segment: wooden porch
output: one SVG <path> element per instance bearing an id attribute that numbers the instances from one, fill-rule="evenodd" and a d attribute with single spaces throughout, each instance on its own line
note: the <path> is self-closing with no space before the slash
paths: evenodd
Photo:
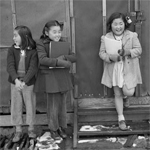
<path id="1" fill-rule="evenodd" d="M 127 123 L 128 126 L 130 126 L 130 129 L 126 131 L 122 131 L 118 129 L 117 116 L 117 114 L 114 105 L 114 99 L 112 98 L 90 98 L 78 99 L 74 99 L 74 110 L 69 112 L 67 112 L 67 120 L 69 125 L 73 126 L 73 130 L 71 130 L 73 137 L 73 146 L 74 148 L 78 147 L 78 141 L 83 137 L 104 136 L 116 136 L 143 135 L 149 135 L 150 133 L 150 99 L 149 95 L 144 97 L 131 97 L 130 100 L 130 107 L 125 109 L 124 108 L 124 113 Z M 11 126 L 10 119 L 10 114 L 9 107 L 1 108 L 0 123 L 1 129 L 4 127 L 9 127 Z M 43 126 L 47 125 L 47 117 L 46 113 L 41 113 L 37 112 L 36 117 L 36 126 Z M 102 131 L 80 131 L 80 128 L 85 125 L 91 125 L 89 126 L 102 125 L 108 128 L 106 129 L 107 128 L 100 130 Z M 24 113 L 23 118 L 25 121 L 25 115 Z"/>

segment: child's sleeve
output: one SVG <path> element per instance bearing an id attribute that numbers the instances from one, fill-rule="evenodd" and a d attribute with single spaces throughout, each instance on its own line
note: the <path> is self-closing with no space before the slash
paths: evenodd
<path id="1" fill-rule="evenodd" d="M 19 77 L 16 70 L 15 65 L 15 60 L 12 47 L 11 46 L 8 50 L 7 59 L 7 71 L 10 76 L 13 82 L 16 78 L 18 78 Z"/>
<path id="2" fill-rule="evenodd" d="M 55 58 L 49 58 L 47 53 L 45 49 L 45 46 L 41 40 L 38 40 L 36 43 L 38 55 L 39 61 L 40 64 L 43 65 L 50 67 L 56 67 L 57 59 Z"/>
<path id="3" fill-rule="evenodd" d="M 99 55 L 102 60 L 108 63 L 111 63 L 109 55 L 106 53 L 105 43 L 104 40 L 105 36 L 104 35 L 101 37 L 101 41 L 100 48 Z"/>
<path id="4" fill-rule="evenodd" d="M 140 42 L 138 38 L 138 36 L 136 32 L 133 33 L 132 44 L 132 49 L 130 50 L 131 56 L 132 58 L 140 56 L 142 52 L 142 50 Z"/>
<path id="5" fill-rule="evenodd" d="M 69 55 L 64 55 L 65 59 L 71 62 L 72 63 L 76 62 L 76 54 L 71 51 L 71 50 L 70 48 Z"/>
<path id="6" fill-rule="evenodd" d="M 27 83 L 30 81 L 30 78 L 31 80 L 33 76 L 35 76 L 38 70 L 38 60 L 37 51 L 35 51 L 32 56 L 30 60 L 29 67 L 27 72 L 23 79 L 24 82 Z"/>

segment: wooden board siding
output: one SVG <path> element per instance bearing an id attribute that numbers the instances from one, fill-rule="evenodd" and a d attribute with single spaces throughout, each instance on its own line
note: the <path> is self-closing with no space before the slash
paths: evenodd
<path id="1" fill-rule="evenodd" d="M 141 95 L 150 95 L 150 1 L 148 0 L 141 0 L 141 8 L 143 15 L 143 19 L 146 20 L 141 22 L 142 26 L 142 33 L 141 44 L 143 49 L 141 59 L 140 58 L 141 62 L 140 62 L 141 64 L 141 68 L 143 83 L 141 86 L 140 92 L 141 90 Z"/>
<path id="2" fill-rule="evenodd" d="M 36 117 L 36 121 L 35 125 L 47 125 L 47 115 L 45 114 L 37 114 Z M 3 127 L 4 125 L 4 127 L 8 126 L 12 126 L 10 120 L 10 115 L 0 115 L 0 126 Z M 68 124 L 73 124 L 73 113 L 68 113 L 67 116 L 67 120 Z M 23 115 L 23 122 L 26 122 L 25 121 L 25 117 L 27 116 Z M 23 125 L 25 125 L 27 124 L 23 123 Z"/>
<path id="3" fill-rule="evenodd" d="M 113 108 L 115 107 L 114 102 L 114 98 L 86 98 L 82 99 L 78 99 L 78 104 L 79 108 Z M 130 97 L 129 99 L 130 103 L 130 107 L 150 107 L 150 96 L 144 96 L 142 97 Z"/>

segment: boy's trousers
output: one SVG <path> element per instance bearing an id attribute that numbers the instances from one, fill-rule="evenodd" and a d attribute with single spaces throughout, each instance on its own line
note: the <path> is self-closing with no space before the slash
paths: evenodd
<path id="1" fill-rule="evenodd" d="M 61 92 L 57 93 L 47 93 L 47 111 L 48 121 L 49 129 L 53 131 L 55 131 L 59 129 L 59 127 L 66 128 L 67 128 L 67 124 L 66 105 L 67 92 L 63 93 L 59 93 Z"/>
<path id="2" fill-rule="evenodd" d="M 31 127 L 32 128 L 35 122 L 36 106 L 36 97 L 34 91 L 33 93 L 33 89 L 34 85 L 29 86 L 25 86 L 21 91 L 18 91 L 16 87 L 14 86 L 16 85 L 11 84 L 11 123 L 16 126 L 19 126 L 23 124 L 22 116 L 22 112 L 23 106 L 25 103 L 26 113 L 26 124 L 29 125 L 29 128 Z M 32 129 L 28 129 L 31 130 L 32 130 Z"/>

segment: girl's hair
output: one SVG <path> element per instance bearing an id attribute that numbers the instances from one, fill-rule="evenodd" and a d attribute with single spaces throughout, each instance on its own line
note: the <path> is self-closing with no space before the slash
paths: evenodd
<path id="1" fill-rule="evenodd" d="M 24 50 L 27 49 L 35 49 L 36 47 L 36 42 L 33 40 L 31 31 L 30 30 L 28 27 L 22 25 L 18 26 L 14 29 L 19 32 L 17 33 L 20 35 L 21 39 L 21 43 L 20 48 Z"/>
<path id="2" fill-rule="evenodd" d="M 112 30 L 111 25 L 115 18 L 116 19 L 121 18 L 123 21 L 125 25 L 125 29 L 129 28 L 130 24 L 130 23 L 127 22 L 127 17 L 126 19 L 127 15 L 126 17 L 123 13 L 117 12 L 116 12 L 112 14 L 109 18 L 107 22 L 107 32 L 113 31 Z"/>
<path id="3" fill-rule="evenodd" d="M 42 33 L 41 37 L 39 38 L 45 40 L 45 39 L 49 39 L 49 38 L 45 33 L 46 30 L 48 32 L 49 31 L 51 27 L 55 26 L 59 26 L 62 32 L 63 28 L 63 23 L 61 23 L 56 20 L 52 20 L 48 22 L 47 22 L 44 27 Z"/>

